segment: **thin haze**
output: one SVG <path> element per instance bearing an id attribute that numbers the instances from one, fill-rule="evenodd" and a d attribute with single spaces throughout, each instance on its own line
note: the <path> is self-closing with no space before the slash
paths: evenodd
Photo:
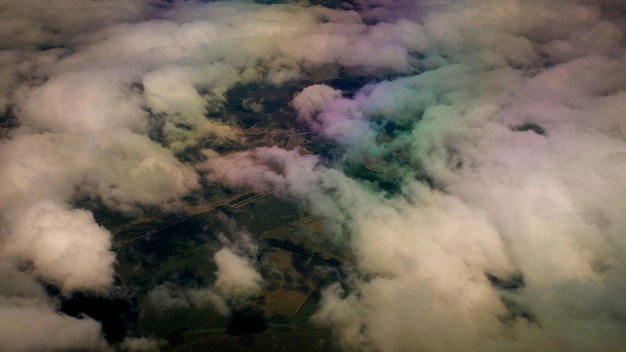
<path id="1" fill-rule="evenodd" d="M 71 206 L 76 197 L 96 199 L 111 209 L 134 214 L 149 206 L 174 211 L 182 206 L 181 197 L 200 190 L 202 182 L 267 191 L 299 203 L 324 220 L 326 235 L 356 259 L 345 281 L 325 288 L 315 321 L 330 327 L 347 350 L 418 351 L 621 351 L 626 345 L 626 96 L 625 6 L 619 0 L 485 1 L 359 1 L 331 9 L 297 3 L 262 5 L 249 2 L 66 1 L 28 1 L 0 1 L 0 111 L 4 111 L 0 143 L 0 345 L 10 351 L 107 349 L 98 323 L 90 318 L 77 319 L 57 313 L 56 302 L 47 296 L 39 281 L 51 282 L 67 294 L 84 290 L 105 293 L 113 283 L 115 258 L 109 232 L 98 225 L 89 211 Z M 261 83 L 278 86 L 298 81 L 307 69 L 332 63 L 375 78 L 352 95 L 322 84 L 305 87 L 293 97 L 294 123 L 302 124 L 318 139 L 334 143 L 339 154 L 331 158 L 271 147 L 219 154 L 221 144 L 242 141 L 238 127 L 212 117 L 225 109 L 226 92 L 238 84 Z M 218 280 L 209 291 L 186 293 L 181 305 L 203 295 L 220 309 L 259 292 L 263 281 L 251 260 L 257 248 L 244 236 L 215 253 Z M 378 175 L 375 181 L 358 180 L 349 171 L 356 165 L 366 165 Z M 189 147 L 203 148 L 201 162 L 182 161 L 175 155 Z M 158 345 L 155 341 L 136 339 L 124 342 L 129 350 Z M 159 287 L 151 297 L 173 296 L 169 287 Z"/>

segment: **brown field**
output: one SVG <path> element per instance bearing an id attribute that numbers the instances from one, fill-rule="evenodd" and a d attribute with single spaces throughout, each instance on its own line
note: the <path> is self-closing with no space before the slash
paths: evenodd
<path id="1" fill-rule="evenodd" d="M 276 314 L 291 315 L 295 315 L 317 286 L 319 279 L 310 275 L 306 276 L 296 270 L 293 265 L 292 259 L 293 253 L 288 251 L 277 248 L 272 248 L 264 253 L 262 260 L 267 271 L 279 272 L 283 275 L 267 275 L 266 277 L 269 284 L 267 289 L 263 291 L 263 299 L 259 304 L 269 319 Z"/>

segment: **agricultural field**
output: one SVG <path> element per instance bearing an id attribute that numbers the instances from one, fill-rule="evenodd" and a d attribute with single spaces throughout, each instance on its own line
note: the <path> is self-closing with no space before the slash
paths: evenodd
<path id="1" fill-rule="evenodd" d="M 321 291 L 329 282 L 337 280 L 343 267 L 353 262 L 348 251 L 330 240 L 322 220 L 312 216 L 298 204 L 278 197 L 270 191 L 257 193 L 244 189 L 231 189 L 204 183 L 201 192 L 187 196 L 182 205 L 169 212 L 146 208 L 139 214 L 129 214 L 112 211 L 92 200 L 82 200 L 80 206 L 93 209 L 97 222 L 113 234 L 113 248 L 116 253 L 116 295 L 102 302 L 103 309 L 91 315 L 103 323 L 107 339 L 114 344 L 120 342 L 123 335 L 148 337 L 162 342 L 161 349 L 175 351 L 215 350 L 234 351 L 240 350 L 281 351 L 298 349 L 305 351 L 331 351 L 337 347 L 328 329 L 317 325 L 311 318 L 317 309 Z M 332 153 L 332 146 L 316 140 L 294 120 L 295 113 L 289 103 L 295 93 L 313 83 L 323 83 L 340 88 L 347 94 L 364 83 L 364 78 L 350 78 L 336 65 L 306 69 L 304 78 L 289 87 L 278 89 L 256 85 L 234 87 L 227 94 L 228 105 L 220 118 L 239 126 L 242 136 L 241 145 L 220 145 L 220 152 L 234 151 L 263 146 L 275 146 L 304 153 Z M 262 292 L 244 302 L 239 302 L 227 315 L 208 300 L 194 301 L 193 295 L 207 294 L 216 280 L 216 265 L 212 257 L 230 239 L 242 232 L 247 234 L 258 248 L 253 261 L 264 281 Z M 67 307 L 75 307 L 78 312 L 97 298 L 87 296 L 81 301 L 59 296 Z M 178 154 L 180 160 L 202 158 L 197 149 L 191 148 Z M 119 310 L 106 308 L 120 306 L 128 313 L 116 318 Z M 109 320 L 118 326 L 117 330 L 106 325 Z"/>

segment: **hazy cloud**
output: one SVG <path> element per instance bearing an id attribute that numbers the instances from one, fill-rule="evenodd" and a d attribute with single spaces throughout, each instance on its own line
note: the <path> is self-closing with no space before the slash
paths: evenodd
<path id="1" fill-rule="evenodd" d="M 49 300 L 41 285 L 30 275 L 19 268 L 19 262 L 5 257 L 0 262 L 0 317 L 0 339 L 3 349 L 14 351 L 38 351 L 76 349 L 106 349 L 106 344 L 101 334 L 101 327 L 99 323 L 87 317 L 79 319 L 56 312 L 55 303 Z"/>
<path id="2" fill-rule="evenodd" d="M 100 334 L 100 324 L 90 318 L 78 319 L 62 315 L 54 311 L 53 307 L 36 303 L 10 301 L 0 303 L 0 313 L 2 314 L 0 339 L 4 348 L 13 351 L 38 351 L 88 348 L 89 349 L 100 348 L 104 349 L 106 345 Z"/>
<path id="3" fill-rule="evenodd" d="M 557 351 L 618 350 L 625 342 L 622 332 L 626 319 L 624 268 L 626 192 L 626 162 L 624 6 L 616 1 L 386 1 L 359 1 L 343 10 L 287 4 L 267 6 L 247 2 L 177 3 L 159 7 L 157 2 L 87 2 L 68 0 L 41 7 L 38 2 L 0 3 L 0 49 L 0 110 L 5 111 L 0 146 L 1 254 L 29 269 L 7 269 L 20 284 L 0 294 L 2 345 L 18 350 L 96 348 L 102 346 L 98 323 L 57 314 L 34 278 L 50 281 L 66 290 L 104 290 L 112 281 L 114 256 L 110 250 L 110 234 L 96 224 L 90 212 L 70 207 L 76 194 L 101 201 L 110 208 L 129 212 L 147 206 L 175 209 L 181 197 L 198 188 L 197 169 L 223 185 L 275 191 L 277 195 L 299 202 L 324 219 L 327 234 L 357 258 L 344 283 L 325 288 L 316 321 L 331 326 L 348 349 L 397 351 L 406 350 L 537 350 Z M 217 119 L 226 109 L 226 92 L 238 84 L 283 84 L 300 79 L 307 68 L 333 63 L 355 72 L 372 74 L 373 80 L 353 95 L 323 84 L 306 87 L 293 99 L 293 107 L 315 137 L 334 141 L 341 157 L 334 161 L 277 148 L 263 148 L 221 155 L 202 142 L 211 137 L 218 143 L 240 140 L 239 129 Z M 158 286 L 150 296 L 170 303 L 209 300 L 221 308 L 259 293 L 263 282 L 254 265 L 255 245 L 230 239 L 214 256 L 218 277 L 213 288 L 187 295 Z M 173 155 L 191 146 L 200 146 L 207 160 L 196 166 L 176 159 Z M 159 140 L 150 140 L 150 120 L 160 118 Z M 351 168 L 361 164 L 376 177 L 366 180 Z M 129 340 L 127 349 L 151 345 L 151 341 Z"/>
<path id="4" fill-rule="evenodd" d="M 151 290 L 148 296 L 152 304 L 159 309 L 164 310 L 186 308 L 184 307 L 210 305 L 219 313 L 225 316 L 229 315 L 232 309 L 237 309 L 245 306 L 249 299 L 259 295 L 264 285 L 264 281 L 259 272 L 256 263 L 258 247 L 248 232 L 237 229 L 236 224 L 228 219 L 224 219 L 228 228 L 229 236 L 219 232 L 218 238 L 223 246 L 211 256 L 216 265 L 215 280 L 210 287 L 180 288 L 171 283 L 160 285 Z"/>
<path id="5" fill-rule="evenodd" d="M 300 200 L 330 222 L 342 223 L 331 236 L 344 237 L 346 229 L 360 269 L 347 283 L 348 291 L 337 285 L 326 288 L 316 320 L 333 325 L 348 348 L 380 350 L 503 350 L 585 350 L 599 347 L 615 351 L 624 341 L 618 331 L 623 327 L 623 280 L 618 273 L 623 267 L 624 240 L 620 234 L 626 226 L 621 214 L 625 208 L 623 184 L 624 123 L 611 111 L 619 111 L 626 79 L 618 66 L 624 66 L 623 24 L 613 18 L 604 18 L 600 7 L 562 2 L 524 4 L 512 1 L 503 3 L 462 3 L 432 4 L 422 21 L 429 44 L 422 64 L 432 68 L 420 74 L 369 85 L 350 98 L 343 98 L 340 91 L 326 86 L 306 87 L 292 102 L 300 116 L 320 137 L 330 139 L 343 148 L 344 161 L 363 164 L 397 184 L 396 193 L 353 180 L 339 171 L 321 165 L 317 158 L 268 148 L 208 160 L 209 177 L 233 185 L 278 189 L 283 195 Z M 542 13 L 536 18 L 522 14 Z"/>
<path id="6" fill-rule="evenodd" d="M 260 275 L 251 264 L 249 259 L 240 257 L 235 254 L 231 251 L 227 249 L 222 249 L 215 254 L 214 258 L 217 265 L 215 288 L 224 297 L 235 301 L 247 298 L 259 294 L 261 289 L 262 279 Z"/>
<path id="7" fill-rule="evenodd" d="M 120 346 L 123 351 L 136 352 L 151 352 L 160 351 L 162 347 L 166 346 L 167 342 L 162 340 L 152 339 L 147 338 L 143 337 L 137 338 L 131 338 L 129 337 L 124 339 Z"/>

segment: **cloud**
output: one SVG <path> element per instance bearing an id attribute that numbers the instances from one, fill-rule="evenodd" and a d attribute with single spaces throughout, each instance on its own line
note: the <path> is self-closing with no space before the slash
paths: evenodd
<path id="1" fill-rule="evenodd" d="M 89 319 L 75 319 L 57 313 L 34 278 L 54 283 L 65 291 L 106 289 L 112 282 L 114 257 L 110 249 L 110 233 L 98 226 L 89 211 L 71 208 L 75 196 L 89 197 L 117 211 L 132 212 L 148 206 L 176 210 L 182 197 L 199 188 L 198 170 L 210 181 L 231 187 L 249 187 L 294 200 L 324 220 L 328 236 L 352 254 L 356 261 L 342 283 L 325 288 L 316 320 L 333 328 L 346 348 L 366 350 L 617 350 L 624 342 L 621 332 L 625 321 L 623 264 L 626 157 L 624 112 L 624 6 L 616 1 L 424 1 L 358 1 L 347 11 L 295 4 L 262 5 L 244 2 L 187 3 L 127 2 L 83 2 L 67 0 L 42 8 L 35 1 L 2 5 L 0 68 L 0 111 L 4 111 L 0 144 L 1 248 L 3 255 L 31 269 L 11 269 L 18 285 L 0 295 L 0 309 L 20 324 L 0 319 L 12 332 L 0 338 L 15 350 L 39 349 L 50 334 L 51 349 L 101 347 L 99 324 Z M 228 124 L 227 92 L 238 85 L 281 85 L 294 83 L 316 66 L 339 65 L 348 73 L 369 74 L 372 80 L 352 95 L 324 83 L 304 87 L 291 102 L 300 120 L 315 137 L 333 142 L 339 157 L 331 160 L 271 146 L 225 154 L 222 142 L 242 143 L 240 129 Z M 184 294 L 166 287 L 155 287 L 150 297 L 167 302 L 212 301 L 221 311 L 260 292 L 263 282 L 253 263 L 257 248 L 249 240 L 222 239 L 223 248 L 214 255 L 217 279 L 213 288 Z M 201 150 L 204 162 L 196 164 L 176 159 L 189 148 Z M 24 326 L 35 318 L 44 325 L 34 332 Z"/>
<path id="2" fill-rule="evenodd" d="M 42 45 L 51 46 L 67 44 L 72 38 L 86 31 L 102 27 L 113 23 L 143 19 L 152 11 L 156 2 L 151 0 L 134 2 L 130 5 L 123 1 L 96 2 L 88 3 L 78 0 L 63 0 L 43 7 L 37 0 L 28 0 L 17 4 L 5 1 L 1 5 L 3 14 L 3 24 L 0 28 L 3 37 L 2 48 L 30 48 Z"/>
<path id="3" fill-rule="evenodd" d="M 70 211 L 59 204 L 47 201 L 42 201 L 24 209 L 21 215 L 8 221 L 16 223 L 11 228 L 11 237 L 2 250 L 5 256 L 14 256 L 32 261 L 35 272 L 39 274 L 44 278 L 59 285 L 65 291 L 80 289 L 100 289 L 107 288 L 112 282 L 114 255 L 109 249 L 110 233 L 95 224 L 92 215 L 85 211 L 75 209 Z"/>
<path id="4" fill-rule="evenodd" d="M 150 303 L 159 310 L 174 310 L 194 306 L 199 307 L 210 305 L 221 315 L 228 316 L 232 309 L 237 309 L 246 305 L 249 299 L 258 296 L 261 292 L 264 281 L 250 258 L 237 255 L 227 248 L 223 248 L 214 254 L 214 259 L 217 266 L 216 279 L 211 287 L 197 288 L 177 288 L 174 284 L 166 283 L 153 288 L 148 295 Z"/>
<path id="5" fill-rule="evenodd" d="M 279 190 L 277 194 L 303 202 L 312 212 L 339 226 L 330 228 L 329 235 L 346 239 L 357 260 L 356 270 L 342 286 L 332 285 L 324 291 L 317 321 L 332 325 L 347 348 L 363 350 L 502 350 L 530 350 L 540 346 L 544 350 L 620 349 L 624 306 L 618 299 L 623 293 L 621 257 L 624 253 L 623 186 L 624 123 L 612 112 L 620 109 L 625 80 L 623 76 L 622 23 L 594 6 L 556 1 L 547 4 L 511 2 L 499 3 L 433 3 L 421 18 L 427 39 L 422 64 L 429 69 L 421 73 L 368 85 L 349 98 L 327 85 L 305 87 L 292 101 L 301 118 L 317 136 L 338 143 L 344 163 L 325 165 L 317 157 L 272 149 L 258 149 L 207 160 L 208 177 L 230 185 Z M 350 163 L 364 164 L 384 179 L 391 175 L 398 189 L 380 188 L 348 170 Z M 540 17 L 523 16 L 536 10 Z"/>
<path id="6" fill-rule="evenodd" d="M 54 302 L 49 299 L 39 283 L 30 275 L 19 268 L 19 263 L 9 258 L 4 257 L 0 262 L 0 316 L 0 342 L 4 348 L 13 351 L 33 351 L 79 349 L 106 349 L 106 344 L 101 334 L 101 327 L 99 323 L 88 317 L 78 318 L 71 317 L 57 312 Z"/>
<path id="7" fill-rule="evenodd" d="M 167 341 L 146 338 L 142 337 L 138 338 L 132 338 L 128 337 L 121 343 L 121 347 L 123 351 L 147 351 L 149 352 L 160 351 L 163 346 L 167 345 Z"/>
<path id="8" fill-rule="evenodd" d="M 151 304 L 161 310 L 179 309 L 191 306 L 203 306 L 210 305 L 219 313 L 224 316 L 230 315 L 232 309 L 239 309 L 246 306 L 251 298 L 257 297 L 263 289 L 265 282 L 259 272 L 256 263 L 258 247 L 248 232 L 239 230 L 235 222 L 222 216 L 229 234 L 218 233 L 218 239 L 222 247 L 211 255 L 216 266 L 214 283 L 207 287 L 180 288 L 169 282 L 154 288 L 149 292 L 148 296 Z"/>
<path id="9" fill-rule="evenodd" d="M 148 295 L 149 302 L 157 309 L 163 311 L 180 309 L 192 306 L 200 307 L 210 305 L 221 315 L 226 316 L 230 315 L 230 306 L 223 296 L 212 287 L 204 288 L 180 288 L 171 283 L 167 282 L 151 289 Z"/>
<path id="10" fill-rule="evenodd" d="M 261 289 L 262 278 L 247 259 L 238 256 L 228 249 L 222 249 L 216 253 L 214 257 L 217 267 L 215 286 L 216 290 L 223 296 L 228 299 L 237 300 L 244 299 L 260 293 Z"/>
<path id="11" fill-rule="evenodd" d="M 213 285 L 214 296 L 198 291 L 190 297 L 196 301 L 209 299 L 214 304 L 218 311 L 223 311 L 223 305 L 227 305 L 233 308 L 239 308 L 245 305 L 249 299 L 258 296 L 261 292 L 265 282 L 258 271 L 256 262 L 258 254 L 258 246 L 250 234 L 246 231 L 239 230 L 233 220 L 223 219 L 228 227 L 229 233 L 228 237 L 223 233 L 218 234 L 218 238 L 223 247 L 212 256 L 217 267 L 215 281 Z"/>
<path id="12" fill-rule="evenodd" d="M 27 351 L 96 348 L 105 348 L 106 344 L 100 334 L 100 323 L 88 318 L 78 319 L 59 314 L 50 307 L 43 305 L 9 301 L 0 305 L 0 312 L 3 318 L 0 322 L 1 329 L 0 338 L 4 348 L 14 351 Z"/>
<path id="13" fill-rule="evenodd" d="M 148 297 L 151 303 L 160 309 L 165 310 L 180 308 L 183 308 L 189 306 L 189 302 L 185 298 L 180 296 L 171 286 L 174 286 L 170 284 L 165 284 L 154 287 L 149 293 Z"/>

